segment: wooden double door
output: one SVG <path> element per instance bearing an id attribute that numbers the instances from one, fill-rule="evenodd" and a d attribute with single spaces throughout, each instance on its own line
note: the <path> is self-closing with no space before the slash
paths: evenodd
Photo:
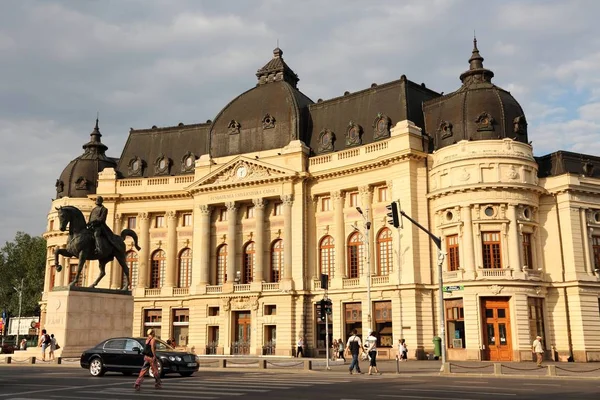
<path id="1" fill-rule="evenodd" d="M 234 334 L 231 354 L 241 355 L 245 355 L 249 354 L 251 334 L 251 313 L 248 311 L 234 312 Z"/>
<path id="2" fill-rule="evenodd" d="M 483 358 L 492 361 L 512 361 L 512 341 L 510 325 L 510 319 L 509 298 L 482 298 L 483 344 Z"/>

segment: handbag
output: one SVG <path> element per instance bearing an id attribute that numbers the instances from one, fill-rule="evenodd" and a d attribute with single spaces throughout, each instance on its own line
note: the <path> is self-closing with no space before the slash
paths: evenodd
<path id="1" fill-rule="evenodd" d="M 57 350 L 61 348 L 59 344 L 56 344 L 55 349 Z"/>

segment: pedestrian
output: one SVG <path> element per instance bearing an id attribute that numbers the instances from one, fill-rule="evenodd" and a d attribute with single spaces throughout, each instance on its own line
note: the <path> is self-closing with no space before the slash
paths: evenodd
<path id="1" fill-rule="evenodd" d="M 542 364 L 544 351 L 542 344 L 542 337 L 538 335 L 532 344 L 532 352 L 536 354 L 537 360 L 537 366 L 542 368 Z"/>
<path id="2" fill-rule="evenodd" d="M 338 360 L 339 358 L 343 359 L 344 363 L 345 363 L 346 360 L 344 356 L 344 344 L 341 338 L 339 338 L 337 343 L 338 345 L 337 349 L 338 353 Z"/>
<path id="3" fill-rule="evenodd" d="M 27 350 L 27 339 L 23 338 L 20 343 L 19 349 L 22 350 Z"/>
<path id="4" fill-rule="evenodd" d="M 51 338 L 50 345 L 49 356 L 49 360 L 54 360 L 55 356 L 54 353 L 57 348 L 57 342 L 55 336 L 54 338 L 54 334 L 51 334 L 50 337 Z"/>
<path id="5" fill-rule="evenodd" d="M 50 347 L 51 339 L 50 335 L 48 335 L 46 329 L 43 329 L 39 340 L 38 347 L 42 347 L 42 361 L 45 361 L 46 353 L 46 349 Z"/>
<path id="6" fill-rule="evenodd" d="M 358 374 L 362 374 L 359 364 L 359 352 L 364 352 L 362 345 L 361 340 L 359 336 L 357 336 L 357 329 L 353 329 L 352 334 L 349 338 L 346 345 L 346 349 L 352 356 L 352 361 L 349 367 L 349 373 L 353 375 L 354 368 Z"/>
<path id="7" fill-rule="evenodd" d="M 331 347 L 331 359 L 332 361 L 336 361 L 338 350 L 337 351 L 338 347 L 337 339 L 334 339 L 332 344 Z"/>
<path id="8" fill-rule="evenodd" d="M 373 371 L 381 376 L 381 372 L 378 370 L 376 360 L 377 352 L 377 348 L 376 344 L 378 339 L 373 335 L 373 331 L 370 329 L 368 329 L 369 334 L 366 340 L 367 346 L 367 352 L 369 359 L 370 364 L 369 365 L 369 369 L 368 374 L 371 375 Z"/>
<path id="9" fill-rule="evenodd" d="M 297 342 L 297 348 L 296 357 L 299 357 L 301 354 L 303 358 L 304 356 L 303 348 L 304 346 L 304 341 L 302 337 L 303 336 L 300 336 Z"/>
<path id="10" fill-rule="evenodd" d="M 408 351 L 405 339 L 401 339 L 399 340 L 398 351 L 398 356 L 400 361 L 408 361 L 407 359 Z"/>
<path id="11" fill-rule="evenodd" d="M 136 381 L 135 380 L 134 388 L 137 392 L 141 389 L 141 385 L 144 379 L 145 374 L 151 369 L 154 376 L 156 389 L 162 389 L 162 384 L 161 382 L 157 364 L 156 347 L 155 333 L 154 329 L 151 328 L 147 330 L 147 336 L 142 354 L 144 355 L 144 363 Z"/>

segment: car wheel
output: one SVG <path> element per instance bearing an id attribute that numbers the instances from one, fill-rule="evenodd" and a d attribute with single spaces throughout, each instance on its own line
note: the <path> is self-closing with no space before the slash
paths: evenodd
<path id="1" fill-rule="evenodd" d="M 159 375 L 160 378 L 164 377 L 164 373 L 162 365 L 162 362 L 158 360 L 157 363 L 157 367 Z M 149 373 L 150 377 L 153 377 L 154 379 L 154 375 L 152 369 L 153 368 L 150 368 Z"/>
<path id="2" fill-rule="evenodd" d="M 192 376 L 194 372 L 180 372 L 180 375 L 183 377 L 188 377 Z"/>
<path id="3" fill-rule="evenodd" d="M 102 361 L 99 357 L 95 357 L 97 358 L 92 359 L 90 363 L 89 370 L 90 374 L 95 377 L 99 377 L 103 376 L 105 372 L 104 367 Z"/>

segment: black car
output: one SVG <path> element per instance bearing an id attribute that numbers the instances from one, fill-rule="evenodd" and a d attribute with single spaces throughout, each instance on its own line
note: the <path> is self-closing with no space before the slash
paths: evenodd
<path id="1" fill-rule="evenodd" d="M 134 373 L 139 373 L 144 362 L 143 350 L 146 338 L 119 337 L 107 339 L 94 347 L 83 352 L 80 361 L 81 368 L 89 369 L 91 376 L 99 377 L 109 371 L 120 372 L 126 375 L 130 375 Z M 161 377 L 168 373 L 178 373 L 183 376 L 190 376 L 200 368 L 195 354 L 183 351 L 179 351 L 156 338 L 156 353 L 158 360 L 158 369 Z"/>

